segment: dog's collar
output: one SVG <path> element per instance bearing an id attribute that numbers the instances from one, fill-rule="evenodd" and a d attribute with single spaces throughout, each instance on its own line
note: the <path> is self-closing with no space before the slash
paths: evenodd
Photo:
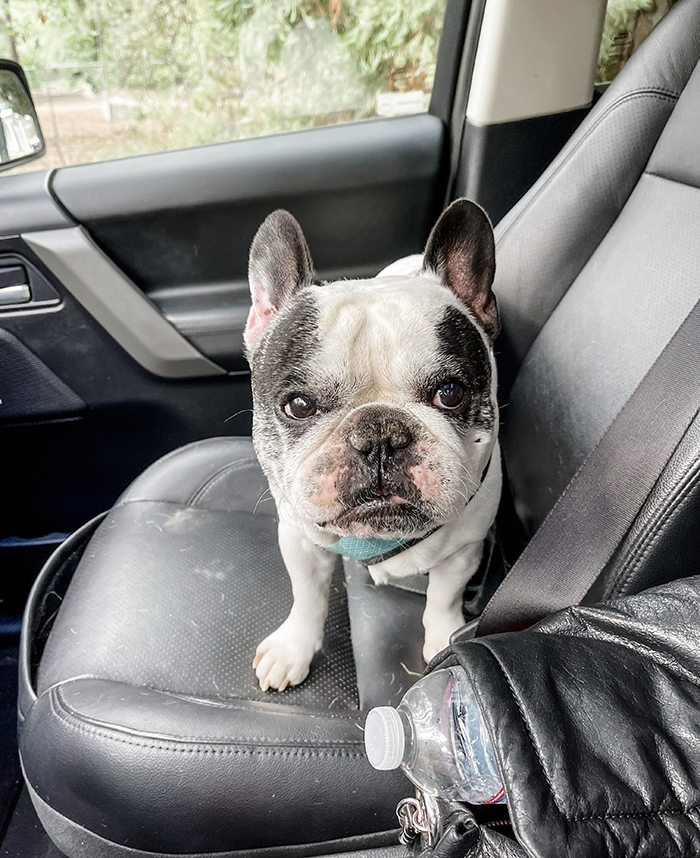
<path id="1" fill-rule="evenodd" d="M 331 546 L 326 546 L 326 550 L 357 560 L 365 566 L 374 565 L 390 558 L 417 544 L 440 528 L 435 528 L 420 538 L 408 539 L 369 537 L 363 538 L 350 536 L 344 537 Z"/>
<path id="2" fill-rule="evenodd" d="M 399 554 L 424 540 L 439 530 L 443 526 L 439 526 L 420 537 L 412 539 L 384 538 L 373 536 L 363 538 L 350 536 L 343 537 L 331 546 L 324 546 L 327 551 L 349 557 L 356 560 L 365 566 L 375 565 Z M 490 467 L 492 459 L 492 454 L 482 472 L 478 490 L 474 493 L 465 506 L 469 505 L 476 495 L 483 484 Z"/>

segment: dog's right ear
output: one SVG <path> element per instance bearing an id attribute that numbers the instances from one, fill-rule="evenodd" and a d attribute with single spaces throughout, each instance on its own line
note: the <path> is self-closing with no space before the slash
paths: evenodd
<path id="1" fill-rule="evenodd" d="M 284 210 L 277 210 L 268 216 L 258 230 L 252 243 L 249 259 L 248 273 L 252 304 L 248 317 L 244 334 L 244 342 L 249 356 L 259 338 L 276 313 L 295 291 L 313 282 L 315 276 L 312 259 L 301 228 L 293 216 Z"/>

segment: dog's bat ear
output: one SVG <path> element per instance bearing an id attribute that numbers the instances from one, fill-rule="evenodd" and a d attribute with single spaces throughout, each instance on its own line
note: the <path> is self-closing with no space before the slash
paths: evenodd
<path id="1" fill-rule="evenodd" d="M 423 269 L 431 271 L 438 275 L 442 281 L 466 306 L 492 340 L 497 336 L 500 326 L 495 296 L 491 288 L 495 273 L 495 244 L 492 226 L 487 214 L 480 206 L 466 199 L 459 199 L 452 203 L 443 213 L 430 234 L 424 254 Z"/>
<path id="2" fill-rule="evenodd" d="M 252 242 L 249 258 L 248 274 L 252 303 L 244 334 L 244 340 L 248 354 L 276 313 L 295 291 L 313 282 L 315 276 L 312 259 L 301 228 L 293 216 L 284 210 L 277 210 L 268 216 L 258 230 Z"/>

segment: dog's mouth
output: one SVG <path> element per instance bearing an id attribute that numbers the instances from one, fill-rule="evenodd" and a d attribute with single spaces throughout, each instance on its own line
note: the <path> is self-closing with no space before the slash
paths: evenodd
<path id="1" fill-rule="evenodd" d="M 356 535 L 361 536 L 378 535 L 409 536 L 425 530 L 432 525 L 431 518 L 423 511 L 413 504 L 393 495 L 364 500 L 345 510 L 333 519 L 319 524 L 323 528 L 340 535 Z"/>

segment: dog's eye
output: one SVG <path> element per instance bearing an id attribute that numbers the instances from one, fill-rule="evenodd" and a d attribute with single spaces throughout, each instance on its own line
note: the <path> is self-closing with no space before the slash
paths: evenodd
<path id="1" fill-rule="evenodd" d="M 317 404 L 309 397 L 305 395 L 298 395 L 288 401 L 284 407 L 284 413 L 295 419 L 306 419 L 315 415 L 318 411 Z"/>
<path id="2" fill-rule="evenodd" d="M 464 397 L 464 390 L 457 382 L 451 381 L 443 383 L 438 387 L 432 400 L 432 404 L 440 408 L 449 410 L 457 408 L 463 401 Z"/>

